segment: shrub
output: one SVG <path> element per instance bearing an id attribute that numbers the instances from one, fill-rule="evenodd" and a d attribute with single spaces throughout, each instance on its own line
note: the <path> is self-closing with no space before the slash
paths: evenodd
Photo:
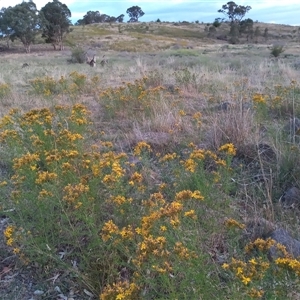
<path id="1" fill-rule="evenodd" d="M 0 99 L 1 99 L 8 96 L 11 91 L 10 86 L 8 84 L 4 83 L 1 84 L 0 82 Z"/>
<path id="2" fill-rule="evenodd" d="M 214 22 L 213 21 L 212 25 L 217 28 L 221 26 L 222 19 L 218 18 L 216 18 Z"/>
<path id="3" fill-rule="evenodd" d="M 99 76 L 94 76 L 88 80 L 87 76 L 76 71 L 69 73 L 69 76 L 62 76 L 58 79 L 48 76 L 43 77 L 39 77 L 29 81 L 31 88 L 31 92 L 37 95 L 41 95 L 47 98 L 56 95 L 68 95 L 73 97 L 73 98 L 83 92 L 90 90 L 95 91 L 99 82 Z M 0 87 L 0 98 L 1 96 L 1 85 Z"/>
<path id="4" fill-rule="evenodd" d="M 271 55 L 275 57 L 276 58 L 280 56 L 280 54 L 284 52 L 284 46 L 282 45 L 273 45 L 271 49 Z"/>
<path id="5" fill-rule="evenodd" d="M 231 144 L 222 145 L 217 153 L 198 149 L 191 145 L 186 158 L 182 159 L 177 153 L 170 153 L 160 157 L 157 161 L 167 173 L 166 180 L 155 186 L 148 185 L 151 175 L 151 159 L 152 147 L 144 142 L 140 142 L 133 148 L 133 153 L 140 160 L 141 164 L 132 164 L 125 153 L 118 153 L 113 150 L 113 143 L 101 140 L 98 145 L 89 145 L 88 140 L 90 124 L 89 112 L 83 104 L 76 104 L 72 106 L 56 106 L 52 109 L 45 108 L 32 110 L 23 114 L 17 110 L 13 110 L 0 121 L 0 141 L 8 154 L 13 153 L 11 178 L 0 186 L 8 188 L 11 196 L 8 201 L 1 201 L 1 208 L 6 209 L 12 206 L 17 208 L 9 214 L 10 223 L 4 233 L 6 243 L 24 264 L 38 264 L 46 278 L 56 273 L 67 271 L 66 276 L 89 288 L 92 292 L 100 294 L 100 299 L 184 299 L 187 294 L 194 299 L 203 292 L 200 288 L 205 276 L 205 267 L 206 256 L 195 237 L 199 235 L 199 223 L 203 220 L 205 199 L 198 187 L 206 187 L 205 194 L 212 195 L 214 186 L 209 187 L 207 182 L 225 182 L 229 179 L 231 159 L 235 154 L 235 147 Z M 204 167 L 207 162 L 213 167 L 212 172 Z"/>
<path id="6" fill-rule="evenodd" d="M 81 63 L 81 64 L 86 62 L 86 53 L 84 49 L 81 47 L 77 46 L 72 48 L 71 61 L 73 63 Z"/>
<path id="7" fill-rule="evenodd" d="M 235 255 L 222 266 L 224 270 L 234 278 L 234 282 L 240 286 L 239 290 L 243 299 L 256 299 L 260 298 L 267 299 L 291 299 L 292 293 L 290 292 L 299 293 L 299 286 L 293 283 L 298 280 L 300 264 L 299 259 L 293 258 L 287 250 L 287 247 L 271 238 L 263 239 L 259 237 L 253 241 L 251 241 L 244 247 L 242 256 L 236 254 L 235 248 Z M 245 224 L 240 223 L 233 219 L 228 219 L 225 223 L 232 235 L 245 228 Z M 270 260 L 270 253 L 274 253 L 274 259 Z"/>

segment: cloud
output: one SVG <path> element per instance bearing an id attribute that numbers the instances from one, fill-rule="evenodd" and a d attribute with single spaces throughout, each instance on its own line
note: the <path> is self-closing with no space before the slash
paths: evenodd
<path id="1" fill-rule="evenodd" d="M 22 0 L 0 0 L 0 7 L 6 7 L 12 6 L 12 7 L 18 4 L 22 3 Z M 36 5 L 38 9 L 42 8 L 44 6 L 49 2 L 53 2 L 50 0 L 33 0 L 33 1 Z M 68 6 L 72 4 L 77 2 L 77 0 L 61 0 L 60 2 L 67 5 Z M 24 2 L 28 2 L 30 1 L 26 1 Z"/>
<path id="2" fill-rule="evenodd" d="M 139 0 L 138 2 L 128 1 L 87 1 L 85 2 L 76 0 L 70 6 L 71 12 L 78 11 L 98 10 L 103 13 L 113 16 L 117 16 L 121 14 L 125 14 L 125 22 L 128 18 L 126 12 L 127 8 L 136 5 L 140 6 L 145 13 L 145 15 L 139 21 L 154 21 L 159 18 L 163 21 L 180 21 L 184 20 L 189 21 L 194 21 L 213 22 L 215 18 L 224 17 L 223 14 L 218 13 L 218 11 L 228 0 L 221 1 L 201 0 L 171 0 L 166 1 L 156 0 Z M 286 24 L 292 24 L 299 23 L 299 19 L 297 11 L 295 7 L 299 6 L 299 0 L 288 0 L 284 1 L 280 0 L 251 0 L 240 0 L 235 2 L 240 5 L 250 5 L 252 8 L 246 16 L 247 17 L 264 22 L 268 22 L 270 20 L 278 20 L 277 23 Z M 277 12 L 284 11 L 281 15 Z"/>
<path id="3" fill-rule="evenodd" d="M 140 20 L 145 22 L 154 21 L 159 18 L 163 21 L 194 21 L 213 22 L 216 18 L 225 16 L 217 12 L 228 0 L 167 0 L 163 1 L 159 0 L 141 0 L 137 1 L 121 0 L 104 1 L 98 0 L 85 1 L 81 0 L 59 0 L 68 6 L 72 14 L 72 23 L 83 17 L 87 11 L 100 11 L 100 13 L 116 17 L 122 14 L 125 14 L 125 21 L 129 19 L 126 10 L 130 7 L 136 5 L 141 7 L 145 14 Z M 252 8 L 246 16 L 256 21 L 269 22 L 274 21 L 281 24 L 299 24 L 299 0 L 237 0 L 236 3 L 240 5 L 250 5 Z M 0 7 L 14 6 L 21 3 L 23 0 L 0 0 Z M 47 4 L 50 0 L 33 0 L 39 9 Z"/>

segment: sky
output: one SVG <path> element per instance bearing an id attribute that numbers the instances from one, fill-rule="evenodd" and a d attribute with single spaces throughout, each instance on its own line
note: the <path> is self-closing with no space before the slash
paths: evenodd
<path id="1" fill-rule="evenodd" d="M 230 0 L 219 1 L 211 0 L 157 0 L 151 1 L 141 0 L 133 1 L 121 0 L 117 1 L 81 0 L 59 0 L 68 6 L 72 14 L 71 22 L 75 23 L 78 19 L 82 19 L 86 12 L 91 11 L 98 11 L 102 14 L 117 17 L 122 14 L 125 14 L 124 22 L 128 21 L 129 17 L 126 13 L 127 9 L 133 6 L 139 6 L 145 14 L 138 21 L 145 22 L 155 21 L 159 18 L 162 21 L 176 22 L 177 21 L 187 21 L 192 22 L 197 21 L 207 23 L 212 22 L 217 18 L 221 18 L 226 17 L 217 11 Z M 250 0 L 248 1 L 240 0 L 235 2 L 239 5 L 251 6 L 252 8 L 244 17 L 250 18 L 254 21 L 269 23 L 283 24 L 300 26 L 300 0 Z M 0 8 L 4 7 L 13 6 L 22 2 L 22 0 L 0 0 Z M 47 0 L 33 0 L 39 9 L 51 1 Z"/>

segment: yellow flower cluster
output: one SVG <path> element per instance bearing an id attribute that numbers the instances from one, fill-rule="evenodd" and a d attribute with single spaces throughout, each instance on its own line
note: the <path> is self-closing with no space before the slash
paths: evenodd
<path id="1" fill-rule="evenodd" d="M 39 171 L 38 174 L 37 179 L 35 181 L 36 184 L 42 184 L 46 182 L 55 180 L 58 176 L 56 173 L 45 171 Z"/>
<path id="2" fill-rule="evenodd" d="M 257 249 L 262 252 L 264 252 L 268 251 L 271 247 L 275 245 L 276 243 L 273 239 L 269 238 L 266 240 L 259 238 L 252 242 L 246 245 L 245 249 L 246 253 L 248 253 L 252 251 L 253 249 Z"/>
<path id="3" fill-rule="evenodd" d="M 150 215 L 144 216 L 142 218 L 141 223 L 141 227 L 138 227 L 136 230 L 137 233 L 144 236 L 149 234 L 152 227 L 156 220 L 159 220 L 161 216 L 161 213 L 158 211 L 154 211 L 149 214 Z"/>
<path id="4" fill-rule="evenodd" d="M 129 82 L 123 82 L 122 86 L 115 88 L 108 88 L 100 92 L 99 97 L 102 103 L 104 101 L 104 107 L 112 114 L 116 114 L 120 113 L 122 115 L 124 114 L 124 110 L 126 110 L 128 116 L 135 116 L 140 113 L 147 112 L 152 108 L 151 101 L 153 102 L 157 99 L 159 99 L 161 91 L 165 89 L 161 86 L 151 87 L 149 86 L 147 77 L 143 77 L 142 79 L 136 80 L 133 83 Z"/>
<path id="5" fill-rule="evenodd" d="M 201 192 L 197 190 L 193 192 L 189 190 L 185 190 L 178 192 L 175 197 L 175 201 L 184 201 L 192 199 L 200 200 L 204 200 L 204 198 L 201 194 Z"/>
<path id="6" fill-rule="evenodd" d="M 0 182 L 0 187 L 5 186 L 8 184 L 7 181 L 4 181 Z"/>
<path id="7" fill-rule="evenodd" d="M 71 120 L 78 125 L 84 125 L 88 124 L 88 117 L 90 114 L 90 113 L 84 105 L 80 104 L 75 104 L 72 108 L 70 120 Z"/>
<path id="8" fill-rule="evenodd" d="M 179 110 L 179 115 L 182 116 L 186 116 L 186 112 L 183 110 Z"/>
<path id="9" fill-rule="evenodd" d="M 36 147 L 43 146 L 44 142 L 38 137 L 39 136 L 34 134 L 30 136 L 30 139 L 32 143 L 32 145 Z"/>
<path id="10" fill-rule="evenodd" d="M 120 206 L 126 203 L 130 203 L 134 200 L 131 198 L 125 198 L 124 196 L 118 195 L 114 197 L 111 197 L 108 201 L 109 203 L 113 203 L 117 205 L 118 206 Z"/>
<path id="11" fill-rule="evenodd" d="M 194 149 L 194 150 L 190 155 L 190 159 L 195 159 L 193 160 L 197 159 L 200 160 L 204 160 L 205 158 L 206 151 L 201 149 Z"/>
<path id="12" fill-rule="evenodd" d="M 29 165 L 31 166 L 35 166 L 40 160 L 39 154 L 35 153 L 28 153 L 26 154 L 25 154 L 19 158 L 17 158 L 13 159 L 13 167 L 15 170 L 20 169 L 25 166 Z"/>
<path id="13" fill-rule="evenodd" d="M 194 173 L 199 165 L 201 165 L 202 162 L 207 161 L 211 161 L 215 164 L 221 165 L 222 166 L 226 166 L 226 162 L 218 158 L 216 154 L 209 150 L 197 149 L 195 145 L 192 142 L 189 146 L 193 149 L 189 156 L 186 160 L 182 161 L 181 162 L 181 163 L 188 172 Z"/>
<path id="14" fill-rule="evenodd" d="M 111 285 L 107 285 L 104 289 L 100 296 L 100 300 L 126 300 L 139 299 L 138 292 L 139 294 L 139 287 L 134 283 L 130 283 L 126 281 L 121 281 L 114 283 Z"/>
<path id="15" fill-rule="evenodd" d="M 29 81 L 29 82 L 36 93 L 43 95 L 48 96 L 52 94 L 56 94 L 57 92 L 57 84 L 55 79 L 49 76 L 47 76 L 43 78 L 37 78 L 33 80 Z"/>
<path id="16" fill-rule="evenodd" d="M 111 151 L 108 152 L 101 155 L 99 153 L 95 153 L 93 159 L 91 159 L 91 163 L 89 165 L 90 168 L 94 177 L 102 177 L 102 182 L 109 186 L 111 186 L 116 182 L 122 179 L 126 172 L 122 165 L 122 159 L 126 157 L 126 154 L 124 153 L 117 154 Z"/>
<path id="17" fill-rule="evenodd" d="M 108 141 L 101 141 L 101 145 L 104 147 L 109 148 L 113 148 L 113 143 Z"/>
<path id="18" fill-rule="evenodd" d="M 270 263 L 266 261 L 265 261 L 260 257 L 256 258 L 253 258 L 246 262 L 232 258 L 231 263 L 229 264 L 225 263 L 221 266 L 226 270 L 230 269 L 235 275 L 244 285 L 248 285 L 251 281 L 256 280 L 260 280 L 264 277 L 265 273 L 269 268 L 270 267 Z"/>
<path id="19" fill-rule="evenodd" d="M 111 220 L 110 220 L 106 222 L 102 228 L 101 232 L 101 236 L 103 241 L 107 241 L 113 238 L 114 237 L 116 237 L 116 240 L 118 243 L 118 239 L 117 238 L 120 237 L 122 241 L 123 240 L 127 239 L 130 240 L 134 238 L 135 232 L 132 226 L 130 225 L 121 229 Z"/>
<path id="20" fill-rule="evenodd" d="M 122 177 L 125 175 L 125 169 L 123 169 L 119 161 L 113 161 L 111 165 L 111 173 L 104 176 L 102 182 L 108 185 L 110 185 L 116 182 Z"/>
<path id="21" fill-rule="evenodd" d="M 152 269 L 158 273 L 162 273 L 163 274 L 169 272 L 169 273 L 173 271 L 173 267 L 166 261 L 164 262 L 162 267 L 157 265 L 152 265 Z"/>
<path id="22" fill-rule="evenodd" d="M 191 210 L 184 213 L 185 218 L 186 217 L 188 217 L 195 220 L 197 219 L 197 214 L 196 216 L 195 210 Z"/>
<path id="23" fill-rule="evenodd" d="M 79 89 L 83 89 L 85 85 L 87 78 L 88 77 L 84 74 L 81 74 L 76 71 L 74 71 L 70 73 L 69 77 L 72 78 L 73 83 L 77 85 Z"/>
<path id="24" fill-rule="evenodd" d="M 13 235 L 16 229 L 16 227 L 12 225 L 8 225 L 4 231 L 4 235 L 6 239 L 6 243 L 8 246 L 12 246 L 14 242 L 14 240 Z"/>
<path id="25" fill-rule="evenodd" d="M 200 127 L 202 123 L 200 119 L 201 119 L 202 115 L 200 112 L 197 112 L 193 114 L 192 118 L 196 123 L 197 127 Z"/>
<path id="26" fill-rule="evenodd" d="M 143 150 L 150 152 L 152 151 L 150 145 L 143 141 L 141 142 L 140 142 L 135 146 L 134 151 L 134 155 L 138 156 L 141 155 L 142 151 L 145 151 Z"/>
<path id="27" fill-rule="evenodd" d="M 266 102 L 266 97 L 262 94 L 257 93 L 253 95 L 253 99 L 252 97 L 254 103 L 259 104 L 265 104 Z"/>
<path id="28" fill-rule="evenodd" d="M 236 149 L 232 143 L 228 143 L 223 145 L 218 149 L 218 151 L 223 152 L 225 152 L 227 155 L 234 156 L 236 155 Z"/>
<path id="29" fill-rule="evenodd" d="M 53 193 L 49 187 L 55 183 L 59 185 L 61 180 L 61 175 L 65 175 L 68 172 L 76 172 L 79 167 L 89 170 L 94 159 L 93 154 L 84 154 L 79 152 L 79 148 L 76 143 L 85 137 L 76 130 L 83 124 L 88 124 L 87 118 L 89 113 L 85 106 L 81 104 L 76 104 L 71 107 L 65 106 L 56 106 L 53 111 L 47 108 L 43 109 L 34 109 L 22 115 L 18 110 L 12 110 L 7 117 L 2 119 L 3 130 L 0 133 L 5 142 L 12 136 L 17 136 L 18 132 L 12 128 L 10 131 L 4 127 L 17 128 L 19 132 L 22 127 L 22 136 L 18 140 L 18 147 L 26 149 L 28 152 L 13 159 L 13 168 L 15 173 L 11 178 L 12 182 L 18 189 L 14 190 L 11 194 L 14 199 L 20 196 L 21 191 L 17 185 L 23 184 L 27 179 L 28 170 L 33 173 L 29 177 L 36 185 L 36 198 L 40 200 L 46 198 L 53 197 Z M 77 199 L 77 194 L 82 192 L 82 184 L 84 187 L 84 175 L 81 183 L 77 185 L 72 185 L 72 190 L 67 186 L 63 191 L 64 184 L 62 184 L 62 193 L 65 193 L 64 200 L 71 202 Z M 115 173 L 119 174 L 120 166 L 112 164 L 112 168 Z M 73 204 L 78 208 L 82 205 L 81 200 Z M 80 157 L 80 162 L 74 164 L 74 160 Z M 55 147 L 51 149 L 50 145 L 54 143 Z M 59 122 L 60 117 L 63 122 Z M 68 123 L 64 122 L 68 119 Z"/>
<path id="30" fill-rule="evenodd" d="M 253 288 L 252 287 L 248 293 L 249 296 L 254 299 L 258 299 L 263 297 L 265 293 L 261 288 L 260 290 Z"/>
<path id="31" fill-rule="evenodd" d="M 138 245 L 137 257 L 134 259 L 134 263 L 139 266 L 151 255 L 168 258 L 170 254 L 170 251 L 166 249 L 167 245 L 167 241 L 165 237 L 161 236 L 154 237 L 151 233 L 157 225 L 163 220 L 165 221 L 165 225 L 160 225 L 159 229 L 161 233 L 168 231 L 168 226 L 172 226 L 170 228 L 176 229 L 180 223 L 181 214 L 186 217 L 195 218 L 196 216 L 194 209 L 183 213 L 184 205 L 180 201 L 191 199 L 204 199 L 198 191 L 193 192 L 189 191 L 183 191 L 182 193 L 178 193 L 174 201 L 169 203 L 165 201 L 161 193 L 156 193 L 152 195 L 148 201 L 144 201 L 143 205 L 150 208 L 149 214 L 142 217 L 141 226 L 136 228 L 137 234 L 142 237 L 142 241 Z M 181 258 L 186 258 L 186 259 L 194 257 L 193 253 L 181 244 L 176 244 L 173 252 Z"/>
<path id="32" fill-rule="evenodd" d="M 104 243 L 109 241 L 116 245 L 123 245 L 127 240 L 128 246 L 135 242 L 135 253 L 131 251 L 127 254 L 131 257 L 131 261 L 138 270 L 132 278 L 132 283 L 136 283 L 136 279 L 143 275 L 143 265 L 151 264 L 150 272 L 154 272 L 157 274 L 165 274 L 173 272 L 173 263 L 174 255 L 180 260 L 190 260 L 197 257 L 196 253 L 192 251 L 181 242 L 176 242 L 172 245 L 165 235 L 172 230 L 176 230 L 180 224 L 182 217 L 196 219 L 196 214 L 195 210 L 191 209 L 184 211 L 184 205 L 187 201 L 192 199 L 203 200 L 203 197 L 199 191 L 193 191 L 186 190 L 177 193 L 173 202 L 166 201 L 160 192 L 156 193 L 150 195 L 149 199 L 142 202 L 143 209 L 146 212 L 140 221 L 140 226 L 136 227 L 129 225 L 121 228 L 112 220 L 107 221 L 103 226 L 101 232 L 101 236 Z M 100 295 L 100 299 L 118 299 L 116 298 L 104 298 L 104 295 L 114 295 L 114 297 L 122 297 L 117 285 L 108 285 Z M 110 197 L 109 203 L 115 203 L 117 207 L 126 203 L 131 203 L 132 199 L 127 199 L 123 196 Z"/>
<path id="33" fill-rule="evenodd" d="M 10 124 L 14 124 L 13 123 L 12 119 L 10 115 L 5 115 L 4 117 L 0 119 L 0 128 L 4 128 L 2 127 L 6 126 Z M 11 111 L 10 113 L 12 113 Z"/>
<path id="34" fill-rule="evenodd" d="M 174 160 L 177 156 L 177 154 L 175 153 L 170 153 L 165 155 L 158 161 L 162 162 L 171 161 L 169 160 Z"/>
<path id="35" fill-rule="evenodd" d="M 112 236 L 113 235 L 118 233 L 119 231 L 119 229 L 117 225 L 116 226 L 112 220 L 108 220 L 110 221 L 106 222 L 102 228 L 101 232 L 101 236 L 103 240 L 104 241 L 105 241 L 109 240 Z"/>
<path id="36" fill-rule="evenodd" d="M 42 199 L 48 197 L 52 197 L 53 195 L 53 193 L 44 189 L 43 189 L 39 192 L 38 199 Z"/>
<path id="37" fill-rule="evenodd" d="M 134 185 L 136 184 L 134 183 L 141 183 L 143 181 L 143 177 L 142 174 L 138 173 L 139 172 L 135 172 L 131 175 L 130 179 L 129 184 L 133 186 Z"/>
<path id="38" fill-rule="evenodd" d="M 159 255 L 159 253 L 164 253 L 162 252 L 165 248 L 166 242 L 166 238 L 162 236 L 155 237 L 151 235 L 149 235 L 144 237 L 142 242 L 138 243 L 137 247 L 138 255 L 139 253 L 138 259 L 139 260 L 135 261 L 140 266 L 142 262 L 147 259 L 148 255 L 152 253 L 156 255 Z"/>
<path id="39" fill-rule="evenodd" d="M 123 227 L 119 232 L 120 237 L 124 240 L 126 239 L 131 240 L 132 240 L 135 234 L 135 233 L 132 226 L 130 225 L 126 226 L 128 227 Z"/>
<path id="40" fill-rule="evenodd" d="M 259 256 L 257 251 L 253 252 L 255 256 L 249 259 L 246 262 L 238 259 L 232 258 L 230 263 L 225 263 L 221 266 L 226 270 L 230 270 L 243 285 L 248 286 L 251 282 L 251 289 L 248 289 L 247 294 L 252 298 L 261 298 L 264 296 L 265 292 L 263 288 L 263 279 L 266 278 L 266 283 L 268 280 L 268 275 L 272 274 L 272 277 L 278 277 L 277 279 L 279 283 L 283 274 L 285 280 L 287 274 L 280 271 L 283 270 L 294 273 L 295 276 L 300 276 L 300 263 L 299 259 L 296 259 L 291 256 L 283 245 L 269 238 L 268 240 L 258 239 L 250 243 L 244 248 L 248 258 L 251 251 L 258 250 L 261 252 Z M 270 261 L 265 255 L 271 248 L 278 251 L 276 254 L 277 258 Z M 239 227 L 239 223 L 235 221 L 230 220 L 230 224 Z"/>
<path id="41" fill-rule="evenodd" d="M 196 258 L 198 257 L 196 253 L 191 251 L 186 247 L 181 243 L 183 242 L 176 242 L 174 249 L 174 251 L 181 259 L 185 259 Z"/>
<path id="42" fill-rule="evenodd" d="M 7 129 L 3 131 L 0 134 L 0 141 L 3 142 L 6 140 L 8 140 L 10 138 L 17 141 L 19 137 L 19 136 L 18 132 L 15 130 L 11 130 Z"/>
<path id="43" fill-rule="evenodd" d="M 192 173 L 194 173 L 198 165 L 196 161 L 190 158 L 186 160 L 183 163 L 186 170 Z"/>
<path id="44" fill-rule="evenodd" d="M 39 124 L 37 125 L 42 125 L 46 124 L 49 125 L 52 123 L 53 119 L 53 113 L 48 108 L 44 108 L 42 109 L 34 109 L 28 112 L 23 115 L 20 121 L 20 124 L 23 126 L 27 126 L 32 127 L 32 125 Z"/>
<path id="45" fill-rule="evenodd" d="M 298 259 L 294 259 L 285 257 L 286 258 L 278 258 L 275 260 L 275 264 L 280 267 L 285 268 L 289 270 L 291 270 L 298 276 L 300 276 L 300 262 Z"/>
<path id="46" fill-rule="evenodd" d="M 83 204 L 81 203 L 83 202 L 79 201 L 80 197 L 88 192 L 89 192 L 89 186 L 85 185 L 81 183 L 80 183 L 73 185 L 69 184 L 63 189 L 64 197 L 63 195 L 63 200 L 70 204 L 75 204 L 76 208 L 78 208 Z"/>
<path id="47" fill-rule="evenodd" d="M 6 241 L 7 246 L 11 247 L 14 254 L 18 255 L 21 260 L 25 263 L 27 263 L 27 261 L 23 253 L 21 253 L 20 244 L 21 237 L 20 232 L 21 230 L 22 232 L 22 228 L 17 229 L 17 227 L 13 225 L 8 225 L 4 231 L 4 234 Z"/>
<path id="48" fill-rule="evenodd" d="M 47 164 L 51 164 L 53 162 L 57 162 L 62 159 L 63 156 L 62 155 L 58 150 L 59 149 L 55 149 L 48 151 L 44 151 L 45 158 L 45 162 L 46 160 Z"/>
<path id="49" fill-rule="evenodd" d="M 39 210 L 46 208 L 61 207 L 73 225 L 87 220 L 98 220 L 92 224 L 103 224 L 99 235 L 98 231 L 96 244 L 100 238 L 101 247 L 115 247 L 117 252 L 122 249 L 124 257 L 132 258 L 127 261 L 139 276 L 144 276 L 147 268 L 152 275 L 160 275 L 172 272 L 176 263 L 195 258 L 196 254 L 182 241 L 178 241 L 176 233 L 197 218 L 197 202 L 204 199 L 200 191 L 181 190 L 171 199 L 165 198 L 168 192 L 164 187 L 168 186 L 160 181 L 148 189 L 144 185 L 147 181 L 148 168 L 129 164 L 126 154 L 114 152 L 112 142 L 100 142 L 97 147 L 90 147 L 85 153 L 85 125 L 89 124 L 87 108 L 79 103 L 71 107 L 57 106 L 53 109 L 33 110 L 23 115 L 17 115 L 4 120 L 2 133 L 9 128 L 20 130 L 26 139 L 21 140 L 19 156 L 13 160 L 15 173 L 11 179 L 14 189 L 11 196 L 17 204 L 25 199 Z M 115 278 L 108 281 L 117 283 L 106 286 L 99 299 L 133 299 L 139 291 L 134 275 L 132 281 L 120 284 Z M 190 156 L 190 160 L 197 161 L 213 156 L 210 152 L 194 148 Z M 132 152 L 136 155 L 152 152 L 151 146 L 145 142 L 139 142 Z M 161 162 L 178 159 L 176 152 L 163 156 Z M 13 244 L 13 232 L 7 229 L 8 243 Z M 61 228 L 62 236 L 67 237 L 66 230 Z M 55 249 L 55 241 L 51 242 L 49 248 Z M 34 232 L 32 241 L 36 240 L 38 232 Z M 95 210 L 100 216 L 90 216 Z M 61 218 L 52 214 L 56 221 Z M 61 77 L 61 83 L 65 84 L 65 79 Z M 142 187 L 146 191 L 141 193 Z M 143 95 L 142 91 L 137 95 Z"/>
<path id="50" fill-rule="evenodd" d="M 78 158 L 80 155 L 79 151 L 75 150 L 67 150 L 63 149 L 62 151 L 61 149 L 61 157 L 67 158 L 70 162 L 69 158 L 70 159 Z"/>
<path id="51" fill-rule="evenodd" d="M 72 96 L 79 92 L 83 92 L 90 87 L 94 89 L 99 81 L 99 76 L 92 77 L 89 81 L 85 74 L 81 74 L 76 71 L 70 73 L 68 77 L 62 76 L 58 79 L 49 76 L 41 77 L 29 81 L 30 84 L 34 93 L 47 97 L 60 94 L 68 94 Z M 0 90 L 0 97 L 1 95 L 1 88 Z"/>
<path id="52" fill-rule="evenodd" d="M 221 178 L 221 177 L 220 173 L 216 171 L 212 171 L 211 173 L 213 174 L 213 182 L 216 183 L 220 182 Z"/>
<path id="53" fill-rule="evenodd" d="M 228 227 L 235 227 L 240 229 L 244 229 L 246 227 L 245 224 L 240 223 L 237 221 L 231 218 L 227 219 L 225 221 L 225 226 Z"/>

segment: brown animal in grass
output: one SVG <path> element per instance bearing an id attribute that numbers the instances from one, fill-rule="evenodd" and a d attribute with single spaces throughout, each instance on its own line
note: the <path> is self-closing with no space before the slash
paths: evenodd
<path id="1" fill-rule="evenodd" d="M 95 54 L 91 60 L 88 56 L 87 59 L 87 65 L 88 63 L 91 67 L 95 67 L 96 65 L 96 59 Z"/>

